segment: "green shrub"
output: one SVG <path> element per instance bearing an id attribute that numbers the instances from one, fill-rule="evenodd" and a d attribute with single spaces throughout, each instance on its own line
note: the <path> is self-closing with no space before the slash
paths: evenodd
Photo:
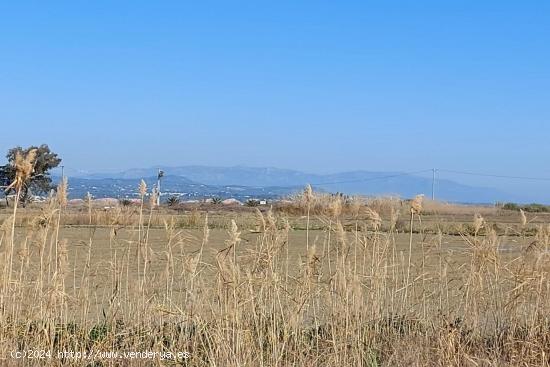
<path id="1" fill-rule="evenodd" d="M 520 208 L 518 204 L 514 203 L 505 203 L 502 207 L 503 209 L 508 210 L 519 211 Z"/>
<path id="2" fill-rule="evenodd" d="M 167 199 L 166 204 L 171 207 L 177 206 L 180 202 L 181 201 L 179 197 L 177 196 L 172 196 Z"/>
<path id="3" fill-rule="evenodd" d="M 519 205 L 515 203 L 506 203 L 502 205 L 502 209 L 515 211 L 519 211 L 520 209 L 526 212 L 535 213 L 543 213 L 550 212 L 550 206 L 545 205 L 537 203 L 533 203 L 525 205 Z"/>
<path id="4" fill-rule="evenodd" d="M 255 207 L 260 205 L 260 201 L 255 199 L 249 199 L 246 201 L 246 205 L 250 207 Z"/>

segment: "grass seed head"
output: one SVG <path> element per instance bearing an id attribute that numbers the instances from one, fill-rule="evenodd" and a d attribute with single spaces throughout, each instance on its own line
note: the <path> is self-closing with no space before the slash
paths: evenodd
<path id="1" fill-rule="evenodd" d="M 273 230 L 273 231 L 277 229 L 277 226 L 276 219 L 273 212 L 271 208 L 267 211 L 266 220 L 267 229 L 269 230 Z"/>
<path id="2" fill-rule="evenodd" d="M 241 241 L 240 234 L 242 234 L 238 231 L 238 227 L 234 219 L 232 219 L 230 228 L 228 232 L 229 236 L 229 238 L 226 242 L 227 244 L 232 246 L 236 245 Z"/>
<path id="3" fill-rule="evenodd" d="M 411 202 L 411 204 L 410 209 L 412 214 L 416 214 L 419 215 L 422 211 L 422 207 L 424 195 L 422 194 L 418 195 L 416 195 L 414 199 Z"/>
<path id="4" fill-rule="evenodd" d="M 139 186 L 139 193 L 142 199 L 146 195 L 147 191 L 147 186 L 146 182 L 142 179 Z"/>
<path id="5" fill-rule="evenodd" d="M 330 215 L 335 218 L 340 216 L 340 215 L 342 211 L 342 202 L 341 198 L 338 196 L 333 198 L 332 198 L 330 202 L 328 207 Z"/>
<path id="6" fill-rule="evenodd" d="M 382 224 L 382 220 L 379 214 L 374 210 L 368 207 L 366 207 L 365 211 L 367 218 L 367 220 L 374 230 L 378 230 Z"/>
<path id="7" fill-rule="evenodd" d="M 149 199 L 150 207 L 153 208 L 157 206 L 159 194 L 157 189 L 155 187 L 152 191 L 152 192 Z"/>
<path id="8" fill-rule="evenodd" d="M 68 190 L 68 184 L 67 177 L 63 177 L 62 181 L 58 184 L 56 197 L 58 202 L 61 207 L 65 207 L 67 204 L 68 200 L 67 196 L 68 196 L 67 188 Z"/>
<path id="9" fill-rule="evenodd" d="M 8 189 L 15 188 L 18 192 L 22 188 L 29 179 L 34 171 L 34 166 L 36 159 L 37 153 L 37 149 L 32 149 L 25 155 L 21 154 L 20 152 L 16 152 L 15 158 L 11 165 L 15 168 L 16 174 L 14 181 L 8 186 Z"/>
<path id="10" fill-rule="evenodd" d="M 303 195 L 305 202 L 309 204 L 313 201 L 314 197 L 313 191 L 311 185 L 309 184 L 305 187 Z"/>
<path id="11" fill-rule="evenodd" d="M 527 222 L 527 218 L 525 213 L 521 208 L 520 211 L 520 218 L 521 224 L 523 227 L 526 226 Z"/>
<path id="12" fill-rule="evenodd" d="M 473 224 L 474 228 L 474 233 L 477 235 L 479 231 L 482 227 L 484 224 L 484 218 L 478 213 L 477 212 L 474 216 Z"/>

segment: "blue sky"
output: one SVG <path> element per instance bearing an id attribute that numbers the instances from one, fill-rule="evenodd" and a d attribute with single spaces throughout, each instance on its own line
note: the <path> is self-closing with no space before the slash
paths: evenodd
<path id="1" fill-rule="evenodd" d="M 0 119 L 4 128 L 0 136 L 0 151 L 15 145 L 48 143 L 70 167 L 90 170 L 187 164 L 275 166 L 322 173 L 357 169 L 407 171 L 434 167 L 492 173 L 549 177 L 550 133 L 550 3 L 546 1 L 251 1 L 244 2 L 186 1 L 71 1 L 45 2 L 7 1 L 0 3 Z"/>

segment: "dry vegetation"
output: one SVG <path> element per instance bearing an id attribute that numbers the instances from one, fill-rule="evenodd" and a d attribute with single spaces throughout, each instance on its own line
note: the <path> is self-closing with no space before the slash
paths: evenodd
<path id="1" fill-rule="evenodd" d="M 194 224 L 202 230 L 180 228 L 176 219 L 157 215 L 155 195 L 142 184 L 139 188 L 141 202 L 133 220 L 120 224 L 129 213 L 120 208 L 106 214 L 102 224 L 97 210 L 87 201 L 87 226 L 80 229 L 81 239 L 65 238 L 67 182 L 63 182 L 49 202 L 21 223 L 17 205 L 0 229 L 0 365 L 78 365 L 303 366 L 549 366 L 550 350 L 549 297 L 550 227 L 534 223 L 524 214 L 501 235 L 485 217 L 486 212 L 468 213 L 471 228 L 459 233 L 460 248 L 451 248 L 438 224 L 426 231 L 425 211 L 431 204 L 418 197 L 406 204 L 396 200 L 372 202 L 315 194 L 309 187 L 286 208 L 255 213 L 253 229 L 244 231 L 234 219 L 229 220 L 224 241 L 214 237 L 207 213 L 196 211 Z M 189 352 L 189 358 L 173 361 L 99 358 L 95 361 L 54 358 L 59 351 L 146 351 Z M 40 360 L 10 358 L 10 351 L 27 349 L 52 351 L 53 357 Z M 26 170 L 34 157 L 20 157 L 20 180 L 13 185 L 24 185 Z M 96 234 L 100 225 L 107 225 L 108 239 L 99 251 Z M 154 221 L 163 221 L 163 236 L 152 239 Z M 291 221 L 292 216 L 299 216 L 303 236 L 297 237 Z M 400 231 L 398 224 L 407 223 Z"/>

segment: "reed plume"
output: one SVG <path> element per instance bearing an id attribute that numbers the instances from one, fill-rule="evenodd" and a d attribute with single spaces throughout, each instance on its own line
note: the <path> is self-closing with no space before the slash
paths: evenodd
<path id="1" fill-rule="evenodd" d="M 12 189 L 12 188 L 19 192 L 26 183 L 31 177 L 34 170 L 34 166 L 36 159 L 37 153 L 37 149 L 31 149 L 28 153 L 24 155 L 18 151 L 16 153 L 14 161 L 12 163 L 16 173 L 14 181 L 7 187 L 7 190 Z"/>
<path id="2" fill-rule="evenodd" d="M 522 227 L 525 227 L 528 221 L 527 220 L 526 214 L 525 214 L 524 210 L 520 209 L 520 219 Z"/>
<path id="3" fill-rule="evenodd" d="M 368 222 L 373 228 L 376 232 L 379 229 L 382 223 L 382 220 L 379 214 L 374 210 L 366 206 L 365 211 L 366 217 Z"/>
<path id="4" fill-rule="evenodd" d="M 340 216 L 342 212 L 342 202 L 341 197 L 337 196 L 333 198 L 332 198 L 329 204 L 328 208 L 330 215 L 334 218 L 336 218 Z"/>
<path id="5" fill-rule="evenodd" d="M 143 200 L 144 197 L 147 193 L 147 186 L 146 182 L 142 179 L 139 186 L 139 194 Z"/>
<path id="6" fill-rule="evenodd" d="M 157 206 L 158 205 L 158 201 L 159 195 L 158 190 L 155 188 L 154 188 L 150 196 L 149 201 L 150 207 L 153 208 Z"/>
<path id="7" fill-rule="evenodd" d="M 477 213 L 474 216 L 473 224 L 474 228 L 474 235 L 478 236 L 477 235 L 484 224 L 485 221 L 481 214 Z"/>
<path id="8" fill-rule="evenodd" d="M 411 201 L 410 208 L 411 213 L 414 214 L 419 215 L 422 211 L 423 205 L 423 201 L 424 195 L 422 194 L 415 196 L 413 200 Z"/>
<path id="9" fill-rule="evenodd" d="M 303 197 L 306 203 L 311 204 L 314 198 L 313 190 L 310 184 L 307 184 L 304 190 Z"/>
<path id="10" fill-rule="evenodd" d="M 232 219 L 231 222 L 230 228 L 228 232 L 229 238 L 230 239 L 226 240 L 226 244 L 230 246 L 236 246 L 241 240 L 240 236 L 241 232 L 238 231 L 238 227 L 234 219 Z"/>
<path id="11" fill-rule="evenodd" d="M 57 189 L 57 193 L 56 197 L 59 205 L 61 207 L 66 207 L 68 200 L 68 182 L 67 177 L 63 177 L 60 183 L 58 184 Z"/>

